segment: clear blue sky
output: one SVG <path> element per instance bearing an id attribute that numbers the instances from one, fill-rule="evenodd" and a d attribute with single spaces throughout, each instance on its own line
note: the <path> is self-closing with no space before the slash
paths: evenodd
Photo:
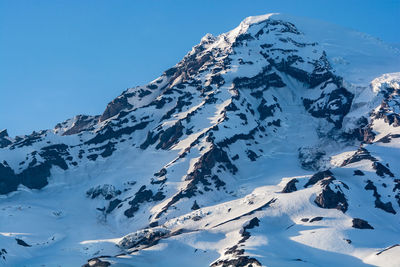
<path id="1" fill-rule="evenodd" d="M 127 0 L 0 0 L 0 128 L 8 128 L 10 135 L 27 134 L 34 130 L 52 128 L 56 123 L 78 114 L 101 114 L 107 103 L 128 87 L 145 84 L 158 76 L 181 59 L 206 33 L 218 34 L 236 27 L 246 16 L 278 12 L 324 20 L 371 34 L 387 42 L 400 44 L 400 0 L 328 0 L 300 0 L 296 1 L 280 0 L 249 0 L 245 1 L 227 0 L 181 0 L 177 1 L 161 0 L 147 0 L 143 1 Z"/>

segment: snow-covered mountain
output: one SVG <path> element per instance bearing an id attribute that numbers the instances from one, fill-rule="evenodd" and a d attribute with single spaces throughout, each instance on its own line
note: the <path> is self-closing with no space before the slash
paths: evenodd
<path id="1" fill-rule="evenodd" d="M 400 51 L 370 36 L 322 22 L 275 14 L 246 18 L 236 29 L 218 36 L 206 35 L 180 62 L 147 85 L 128 89 L 108 104 L 103 114 L 96 116 L 79 115 L 55 126 L 52 130 L 39 131 L 27 136 L 9 137 L 6 131 L 0 131 L 0 264 L 14 266 L 317 266 L 400 266 Z"/>

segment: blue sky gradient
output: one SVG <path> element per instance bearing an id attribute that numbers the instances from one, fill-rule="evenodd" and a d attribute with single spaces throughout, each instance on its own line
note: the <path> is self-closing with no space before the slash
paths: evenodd
<path id="1" fill-rule="evenodd" d="M 148 0 L 144 1 L 124 0 L 107 1 L 103 0 L 46 0 L 0 0 L 0 129 L 7 128 L 11 136 L 31 133 L 34 130 L 51 128 L 57 123 L 78 114 L 88 114 L 93 115 L 102 113 L 107 103 L 129 87 L 144 84 L 159 76 L 162 72 L 176 63 L 207 33 L 218 34 L 234 28 L 247 16 L 277 12 L 323 20 L 368 33 L 390 43 L 400 44 L 399 16 L 400 12 L 400 0 L 350 0 L 344 1 L 304 0 L 300 1 L 278 0 L 261 0 L 241 1 L 213 0 L 190 1 Z"/>

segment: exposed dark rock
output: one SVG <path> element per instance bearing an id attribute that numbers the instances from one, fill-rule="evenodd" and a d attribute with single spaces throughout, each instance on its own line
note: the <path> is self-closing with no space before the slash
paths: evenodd
<path id="1" fill-rule="evenodd" d="M 245 33 L 241 33 L 243 34 L 238 35 L 232 45 L 232 47 L 235 47 L 244 45 L 246 43 L 243 41 L 254 40 L 254 38 L 251 34 Z"/>
<path id="2" fill-rule="evenodd" d="M 263 69 L 260 73 L 255 76 L 250 78 L 246 77 L 238 77 L 233 80 L 233 83 L 235 87 L 239 89 L 241 88 L 254 89 L 258 88 L 262 88 L 265 90 L 271 87 L 276 87 L 280 88 L 286 86 L 286 84 L 282 81 L 281 77 L 274 72 L 272 73 L 268 73 L 272 70 L 268 67 Z"/>
<path id="3" fill-rule="evenodd" d="M 151 179 L 150 183 L 154 185 L 160 184 L 164 184 L 166 181 L 167 179 L 164 175 L 163 177 L 157 178 L 151 178 Z"/>
<path id="4" fill-rule="evenodd" d="M 138 94 L 138 97 L 141 98 L 145 97 L 146 96 L 151 94 L 152 92 L 148 90 L 145 90 L 141 89 Z"/>
<path id="5" fill-rule="evenodd" d="M 191 208 L 192 210 L 196 210 L 201 208 L 200 207 L 197 203 L 196 200 L 195 200 Z"/>
<path id="6" fill-rule="evenodd" d="M 399 127 L 400 125 L 400 116 L 397 111 L 400 106 L 399 95 L 399 90 L 393 87 L 389 86 L 384 86 L 381 91 L 380 94 L 382 94 L 384 98 L 378 110 L 379 111 L 374 112 L 373 115 L 375 119 L 382 119 L 388 124 L 394 127 Z M 387 141 L 390 141 L 390 137 L 388 139 Z"/>
<path id="7" fill-rule="evenodd" d="M 50 175 L 50 170 L 53 165 L 58 166 L 64 170 L 68 168 L 64 160 L 60 155 L 66 155 L 67 152 L 65 151 L 66 147 L 65 145 L 54 145 L 43 148 L 39 153 L 46 161 L 38 164 L 36 158 L 34 158 L 27 168 L 19 174 L 15 174 L 13 170 L 6 164 L 5 165 L 0 163 L 0 194 L 5 194 L 16 190 L 19 184 L 22 184 L 27 187 L 31 189 L 40 189 L 47 185 L 48 183 L 47 179 Z"/>
<path id="8" fill-rule="evenodd" d="M 373 191 L 373 195 L 375 198 L 375 207 L 378 208 L 379 208 L 389 213 L 396 214 L 396 212 L 393 208 L 392 204 L 390 201 L 385 203 L 381 201 L 381 196 L 378 192 L 376 187 L 373 183 L 373 182 L 369 180 L 368 179 L 367 184 L 365 187 L 366 190 L 371 190 Z"/>
<path id="9" fill-rule="evenodd" d="M 193 221 L 198 221 L 202 219 L 202 217 L 197 215 L 191 218 Z"/>
<path id="10" fill-rule="evenodd" d="M 236 113 L 238 114 L 234 114 L 239 117 L 243 122 L 243 123 L 241 124 L 246 125 L 248 124 L 248 120 L 246 115 L 243 113 Z"/>
<path id="11" fill-rule="evenodd" d="M 300 32 L 294 24 L 290 22 L 279 20 L 269 20 L 264 23 L 266 24 L 265 29 L 273 30 L 278 29 L 277 31 L 281 33 L 291 33 L 299 36 Z M 277 28 L 276 26 L 280 26 L 282 28 Z"/>
<path id="12" fill-rule="evenodd" d="M 162 109 L 166 103 L 171 103 L 169 102 L 173 101 L 173 98 L 167 97 L 163 96 L 165 97 L 158 98 L 152 101 L 148 106 L 155 106 L 156 109 Z"/>
<path id="13" fill-rule="evenodd" d="M 382 102 L 379 110 L 374 114 L 376 119 L 384 119 L 384 121 L 388 124 L 394 126 L 392 127 L 396 127 L 400 126 L 400 115 L 396 113 L 393 109 L 392 105 L 388 104 L 393 98 L 396 98 L 396 95 L 389 95 L 388 92 L 385 96 L 385 98 Z"/>
<path id="14" fill-rule="evenodd" d="M 93 199 L 99 197 L 97 196 L 102 196 L 104 199 L 109 200 L 121 194 L 121 191 L 116 189 L 115 186 L 109 184 L 105 184 L 103 185 L 99 185 L 95 187 L 89 189 L 86 193 L 87 197 L 91 198 Z"/>
<path id="15" fill-rule="evenodd" d="M 260 90 L 252 92 L 249 94 L 257 99 L 259 99 L 263 98 L 263 90 Z"/>
<path id="16" fill-rule="evenodd" d="M 211 178 L 212 181 L 214 181 L 214 184 L 218 191 L 220 188 L 221 187 L 222 187 L 226 185 L 224 181 L 223 183 L 222 179 L 221 181 L 217 175 L 213 175 Z"/>
<path id="17" fill-rule="evenodd" d="M 297 191 L 296 184 L 298 181 L 298 180 L 294 178 L 295 179 L 290 180 L 286 185 L 282 191 L 282 193 L 290 193 L 296 191 Z"/>
<path id="18" fill-rule="evenodd" d="M 236 103 L 232 102 L 230 104 L 226 106 L 224 110 L 227 111 L 236 111 L 240 109 L 234 104 Z"/>
<path id="19" fill-rule="evenodd" d="M 176 104 L 171 110 L 167 111 L 165 115 L 162 117 L 160 121 L 166 120 L 171 118 L 172 114 L 179 112 L 182 112 L 183 108 L 188 106 L 192 104 L 193 103 L 189 101 L 194 97 L 189 93 L 184 93 L 183 95 L 178 97 Z"/>
<path id="20" fill-rule="evenodd" d="M 376 170 L 376 174 L 382 177 L 385 177 L 383 176 L 387 175 L 391 177 L 394 177 L 394 174 L 386 167 L 380 163 L 378 162 L 373 162 L 372 167 Z"/>
<path id="21" fill-rule="evenodd" d="M 155 173 L 154 176 L 159 177 L 165 176 L 167 174 L 167 170 L 164 168 L 162 168 L 159 172 Z"/>
<path id="22" fill-rule="evenodd" d="M 152 145 L 159 139 L 160 133 L 154 134 L 154 132 L 150 131 L 147 134 L 146 140 L 140 145 L 140 148 L 143 150 Z"/>
<path id="23" fill-rule="evenodd" d="M 195 165 L 194 167 L 194 171 L 187 176 L 186 180 L 196 180 L 199 176 L 199 175 L 203 177 L 207 175 L 211 174 L 211 169 L 218 163 L 223 163 L 233 175 L 237 172 L 237 167 L 231 163 L 225 151 L 218 147 L 214 145 L 209 151 L 205 153 Z"/>
<path id="24" fill-rule="evenodd" d="M 303 99 L 303 103 L 307 111 L 313 116 L 319 118 L 326 118 L 330 122 L 334 124 L 336 128 L 341 128 L 343 119 L 345 115 L 349 112 L 354 95 L 348 91 L 344 88 L 339 88 L 326 95 L 322 92 L 320 97 L 314 100 L 308 99 Z"/>
<path id="25" fill-rule="evenodd" d="M 362 160 L 369 160 L 375 162 L 377 159 L 372 156 L 371 155 L 367 149 L 360 147 L 353 155 L 345 160 L 341 165 L 341 166 L 345 166 L 352 163 L 358 162 Z"/>
<path id="26" fill-rule="evenodd" d="M 279 104 L 278 103 L 270 105 L 267 105 L 267 103 L 265 99 L 263 98 L 260 104 L 257 108 L 257 110 L 259 113 L 259 118 L 260 120 L 264 120 L 268 117 L 272 117 L 273 116 L 276 109 L 276 108 L 280 108 Z"/>
<path id="27" fill-rule="evenodd" d="M 19 174 L 18 175 L 20 178 L 22 184 L 31 189 L 40 189 L 47 185 L 48 183 L 47 178 L 50 177 L 50 172 L 51 166 L 52 165 L 47 162 L 31 167 L 29 167 Z"/>
<path id="28" fill-rule="evenodd" d="M 353 242 L 349 239 L 343 239 L 349 244 L 351 244 Z"/>
<path id="29" fill-rule="evenodd" d="M 131 206 L 129 209 L 125 210 L 124 214 L 129 218 L 132 217 L 135 212 L 139 210 L 139 204 L 145 202 L 151 201 L 151 200 L 153 196 L 153 192 L 150 190 L 146 190 L 146 186 L 142 186 L 136 194 L 133 200 L 129 201 L 129 203 Z"/>
<path id="30" fill-rule="evenodd" d="M 255 217 L 251 219 L 243 228 L 245 231 L 249 229 L 253 229 L 254 227 L 259 226 L 259 224 L 260 220 L 256 217 Z"/>
<path id="31" fill-rule="evenodd" d="M 286 50 L 278 48 L 279 49 L 270 49 L 270 51 L 276 51 L 278 50 L 284 53 L 286 52 L 292 54 L 286 58 L 288 59 L 280 59 L 282 60 L 276 63 L 274 59 L 267 57 L 269 56 L 265 54 L 261 54 L 269 61 L 271 65 L 278 69 L 280 71 L 285 73 L 306 84 L 311 88 L 314 88 L 319 85 L 329 80 L 337 80 L 338 78 L 331 72 L 331 68 L 326 56 L 325 51 L 319 59 L 313 62 L 309 62 L 314 66 L 314 70 L 310 73 L 296 67 L 296 63 L 300 63 L 304 60 L 297 55 L 293 54 L 293 52 L 297 52 L 297 50 Z"/>
<path id="32" fill-rule="evenodd" d="M 88 155 L 87 158 L 92 161 L 95 161 L 98 157 L 98 155 L 96 154 L 90 154 L 92 155 Z"/>
<path id="33" fill-rule="evenodd" d="M 225 255 L 231 254 L 232 259 L 219 260 L 210 265 L 213 267 L 221 267 L 240 266 L 247 267 L 251 266 L 255 267 L 257 266 L 261 266 L 260 262 L 254 258 L 251 258 L 247 256 L 243 256 L 244 252 L 244 249 L 239 249 L 239 244 L 244 243 L 250 238 L 250 232 L 247 231 L 255 227 L 259 226 L 259 220 L 257 217 L 253 217 L 246 225 L 245 224 L 241 233 L 242 237 L 238 242 L 238 244 L 233 246 L 229 248 L 225 251 Z"/>
<path id="34" fill-rule="evenodd" d="M 360 170 L 355 170 L 353 175 L 356 176 L 364 176 L 365 174 Z"/>
<path id="35" fill-rule="evenodd" d="M 130 249 L 141 247 L 143 248 L 150 247 L 157 244 L 161 239 L 170 237 L 181 233 L 181 231 L 172 232 L 166 228 L 158 227 L 153 228 L 140 230 L 134 233 L 129 234 L 122 238 L 122 239 L 118 244 L 119 247 L 127 250 Z"/>
<path id="36" fill-rule="evenodd" d="M 214 75 L 211 77 L 210 84 L 214 84 L 218 86 L 216 87 L 218 87 L 222 86 L 225 82 L 223 78 L 219 73 L 218 75 Z"/>
<path id="37" fill-rule="evenodd" d="M 2 148 L 6 147 L 11 144 L 13 143 L 9 140 L 5 138 L 0 138 L 0 148 Z"/>
<path id="38" fill-rule="evenodd" d="M 241 256 L 236 259 L 231 259 L 219 260 L 211 264 L 210 267 L 233 267 L 231 266 L 240 267 L 260 267 L 262 266 L 260 262 L 256 259 L 255 258 L 251 258 L 248 256 Z"/>
<path id="39" fill-rule="evenodd" d="M 348 132 L 345 132 L 341 135 L 343 136 L 345 140 L 357 140 L 362 142 L 368 144 L 372 143 L 376 135 L 373 131 L 370 124 L 369 123 L 367 118 L 363 117 L 362 117 L 355 123 L 359 126 L 357 128 L 353 129 Z"/>
<path id="40" fill-rule="evenodd" d="M 149 183 L 154 184 L 161 184 L 166 183 L 164 182 L 168 179 L 166 177 L 167 173 L 167 169 L 163 168 L 160 171 L 155 173 L 154 176 L 157 178 L 151 178 L 151 182 Z"/>
<path id="41" fill-rule="evenodd" d="M 232 164 L 226 152 L 217 146 L 213 145 L 211 149 L 207 152 L 202 155 L 199 160 L 195 163 L 193 171 L 186 176 L 186 180 L 190 181 L 184 189 L 172 197 L 171 201 L 165 206 L 161 212 L 156 215 L 156 218 L 160 218 L 161 214 L 167 211 L 169 207 L 176 203 L 183 198 L 189 198 L 195 195 L 198 190 L 198 185 L 201 184 L 205 186 L 210 186 L 211 184 L 209 180 L 211 173 L 212 168 L 218 163 L 224 164 L 231 173 L 235 174 L 238 170 L 236 166 Z M 217 185 L 223 183 L 217 176 L 213 176 L 214 183 Z"/>
<path id="42" fill-rule="evenodd" d="M 9 148 L 12 150 L 16 148 L 27 147 L 25 146 L 30 146 L 35 143 L 39 142 L 43 140 L 44 132 L 45 131 L 37 132 L 34 131 L 33 133 L 27 136 L 22 137 L 24 138 L 18 137 L 15 138 L 15 142 L 13 142 Z"/>
<path id="43" fill-rule="evenodd" d="M 158 192 L 155 194 L 150 190 L 146 190 L 146 186 L 144 184 L 135 195 L 135 196 L 132 200 L 128 202 L 131 206 L 129 209 L 125 210 L 124 214 L 129 218 L 133 217 L 135 212 L 139 211 L 140 205 L 141 203 L 153 201 L 159 201 L 165 198 L 165 197 L 162 192 Z"/>
<path id="44" fill-rule="evenodd" d="M 0 163 L 0 194 L 6 194 L 11 192 L 17 190 L 18 185 L 21 183 L 20 177 L 15 175 L 14 171 L 10 168 L 6 162 L 2 162 L 4 163 Z"/>
<path id="45" fill-rule="evenodd" d="M 375 254 L 378 255 L 379 255 L 393 248 L 400 246 L 400 244 L 397 244 L 393 245 L 384 249 L 377 253 Z"/>
<path id="46" fill-rule="evenodd" d="M 189 198 L 195 195 L 198 189 L 197 186 L 200 182 L 201 183 L 206 186 L 211 185 L 207 178 L 208 178 L 211 173 L 211 169 L 215 166 L 217 162 L 222 163 L 234 174 L 236 173 L 237 167 L 230 162 L 229 158 L 226 153 L 226 152 L 214 145 L 213 145 L 211 149 L 203 155 L 195 165 L 193 172 L 187 175 L 186 180 L 192 181 L 187 185 L 185 189 L 176 194 L 172 199 L 163 209 L 156 217 L 158 218 L 164 212 L 172 205 L 177 202 L 182 198 Z M 216 186 L 225 184 L 216 176 L 213 176 L 212 178 L 216 184 Z"/>
<path id="47" fill-rule="evenodd" d="M 324 218 L 319 216 L 317 217 L 312 218 L 309 222 L 311 223 L 315 221 L 320 221 Z"/>
<path id="48" fill-rule="evenodd" d="M 9 136 L 7 130 L 8 129 L 2 129 L 4 130 L 0 130 L 0 139 L 6 137 L 8 137 Z"/>
<path id="49" fill-rule="evenodd" d="M 353 225 L 352 226 L 353 228 L 362 229 L 375 229 L 366 221 L 358 218 L 354 218 L 352 221 Z"/>
<path id="50" fill-rule="evenodd" d="M 393 192 L 396 192 L 397 190 L 397 195 L 396 193 L 395 197 L 397 200 L 399 207 L 400 205 L 400 179 L 394 179 L 394 182 L 395 184 L 393 188 Z"/>
<path id="51" fill-rule="evenodd" d="M 158 221 L 153 221 L 155 222 L 151 222 L 149 225 L 150 229 L 151 228 L 159 226 L 159 225 Z"/>
<path id="52" fill-rule="evenodd" d="M 183 135 L 183 130 L 184 128 L 180 120 L 178 122 L 161 134 L 159 140 L 160 140 L 156 147 L 156 150 L 160 148 L 166 150 L 168 149 L 173 145 L 178 142 L 179 138 Z"/>
<path id="53" fill-rule="evenodd" d="M 101 122 L 116 115 L 120 112 L 125 109 L 130 109 L 134 107 L 128 102 L 128 97 L 126 94 L 122 94 L 122 95 L 114 99 L 113 101 L 108 104 L 105 110 L 101 116 L 99 120 Z"/>
<path id="54" fill-rule="evenodd" d="M 254 140 L 254 135 L 257 130 L 257 128 L 253 128 L 249 133 L 245 134 L 241 133 L 242 134 L 236 134 L 231 137 L 227 138 L 229 137 L 226 138 L 222 141 L 218 143 L 218 146 L 223 147 L 227 147 L 232 144 L 238 141 L 239 140 Z M 232 159 L 234 160 L 233 157 Z"/>
<path id="55" fill-rule="evenodd" d="M 260 47 L 264 49 L 268 49 L 273 47 L 275 45 L 273 44 L 261 44 Z M 263 32 L 261 29 L 259 33 L 262 31 Z M 256 35 L 257 37 L 257 34 Z"/>
<path id="56" fill-rule="evenodd" d="M 268 122 L 268 126 L 275 125 L 273 126 L 280 127 L 281 125 L 281 120 L 279 119 L 277 120 L 273 120 L 272 122 Z"/>
<path id="57" fill-rule="evenodd" d="M 107 144 L 100 147 L 98 148 L 100 149 L 104 149 L 104 150 L 100 155 L 104 158 L 111 156 L 114 151 L 116 151 L 115 144 L 116 146 L 116 142 L 111 142 L 111 141 L 107 143 Z"/>
<path id="58" fill-rule="evenodd" d="M 251 61 L 245 61 L 241 58 L 238 59 L 240 65 L 244 65 L 247 64 L 252 65 L 255 64 Z"/>
<path id="59" fill-rule="evenodd" d="M 93 258 L 88 260 L 88 263 L 87 263 L 81 266 L 84 267 L 106 267 L 111 266 L 111 263 L 110 263 L 106 261 L 102 258 L 103 259 L 97 258 Z"/>
<path id="60" fill-rule="evenodd" d="M 174 68 L 171 68 L 164 72 L 166 76 L 170 76 L 174 75 L 177 71 L 177 68 L 173 67 Z"/>
<path id="61" fill-rule="evenodd" d="M 157 193 L 153 195 L 152 200 L 155 201 L 160 201 L 164 199 L 165 197 L 165 196 L 162 191 L 158 191 Z"/>
<path id="62" fill-rule="evenodd" d="M 389 134 L 385 136 L 378 140 L 377 142 L 388 143 L 389 143 L 393 140 L 392 139 L 400 138 L 400 134 Z"/>
<path id="63" fill-rule="evenodd" d="M 103 129 L 93 138 L 84 143 L 87 144 L 97 144 L 101 143 L 105 141 L 109 141 L 109 140 L 114 138 L 115 139 L 119 138 L 123 135 L 127 135 L 131 134 L 136 131 L 144 129 L 150 122 L 151 121 L 143 121 L 133 126 L 122 128 L 115 130 L 110 126 L 108 126 Z"/>
<path id="64" fill-rule="evenodd" d="M 31 245 L 27 244 L 24 240 L 17 238 L 14 239 L 17 241 L 17 244 L 25 247 L 31 247 Z"/>
<path id="65" fill-rule="evenodd" d="M 63 157 L 63 156 L 66 157 L 70 156 L 69 152 L 68 151 L 68 146 L 64 144 L 54 144 L 56 145 L 52 145 L 44 147 L 40 150 L 39 154 L 42 158 L 46 160 L 47 164 L 49 164 L 57 166 L 64 170 L 68 169 L 68 166 L 65 161 Z"/>
<path id="66" fill-rule="evenodd" d="M 0 250 L 0 257 L 4 260 L 6 260 L 6 256 L 5 255 L 7 254 L 7 250 L 3 248 Z"/>
<path id="67" fill-rule="evenodd" d="M 108 208 L 106 209 L 106 213 L 111 213 L 122 201 L 119 199 L 115 199 L 111 201 L 110 202 Z"/>
<path id="68" fill-rule="evenodd" d="M 8 133 L 6 129 L 0 131 L 0 148 L 2 148 L 6 147 L 12 143 L 8 137 Z"/>
<path id="69" fill-rule="evenodd" d="M 58 131 L 65 127 L 69 127 L 67 130 L 62 133 L 62 135 L 70 135 L 77 134 L 83 131 L 90 130 L 92 130 L 94 125 L 99 121 L 100 117 L 101 116 L 76 115 L 73 119 L 70 119 L 73 120 L 73 124 L 69 126 L 68 123 L 70 123 L 70 120 L 67 121 L 62 123 L 60 123 L 55 126 L 55 130 Z"/>
<path id="70" fill-rule="evenodd" d="M 335 192 L 330 188 L 329 184 L 325 184 L 323 188 L 322 192 L 318 195 L 314 201 L 319 207 L 329 209 L 336 209 L 340 210 L 344 213 L 346 212 L 348 208 L 348 204 L 344 194 L 339 190 Z"/>
<path id="71" fill-rule="evenodd" d="M 214 54 L 213 56 L 213 51 L 204 51 L 204 44 L 200 44 L 192 48 L 194 53 L 187 54 L 179 64 L 175 67 L 170 69 L 165 72 L 167 76 L 171 77 L 168 85 L 171 85 L 179 76 L 181 82 L 185 82 L 189 80 L 194 75 L 202 72 L 207 70 L 209 66 L 214 65 L 215 61 Z"/>
<path id="72" fill-rule="evenodd" d="M 379 199 L 378 198 L 375 202 L 375 205 L 376 207 L 381 209 L 389 213 L 396 214 L 396 212 L 393 208 L 392 203 L 390 201 L 385 203 L 383 202 Z"/>
<path id="73" fill-rule="evenodd" d="M 245 151 L 247 152 L 246 153 L 248 157 L 251 161 L 256 161 L 256 160 L 259 156 L 253 151 L 249 149 Z"/>
<path id="74" fill-rule="evenodd" d="M 152 90 L 154 90 L 158 88 L 159 87 L 155 84 L 150 84 L 146 86 L 148 88 Z"/>
<path id="75" fill-rule="evenodd" d="M 318 172 L 312 176 L 309 180 L 304 186 L 305 188 L 311 185 L 313 185 L 322 180 L 326 178 L 334 178 L 333 175 L 333 173 L 329 170 L 324 170 L 326 171 L 322 171 Z"/>
<path id="76" fill-rule="evenodd" d="M 156 147 L 156 149 L 163 149 L 167 150 L 168 149 L 173 145 L 178 142 L 179 138 L 183 135 L 183 132 L 184 128 L 181 121 L 179 121 L 172 126 L 164 131 L 165 130 L 162 130 L 156 134 L 153 133 L 155 132 L 149 131 L 148 133 L 145 141 L 140 146 L 141 149 L 145 149 L 149 146 L 154 144 L 155 143 L 159 140 L 159 142 Z"/>

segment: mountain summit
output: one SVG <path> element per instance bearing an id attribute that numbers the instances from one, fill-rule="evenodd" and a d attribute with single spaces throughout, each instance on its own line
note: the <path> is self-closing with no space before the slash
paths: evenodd
<path id="1" fill-rule="evenodd" d="M 79 115 L 56 125 L 54 129 L 35 132 L 26 136 L 9 137 L 6 131 L 0 132 L 0 206 L 1 210 L 0 263 L 13 265 L 52 266 L 214 266 L 398 266 L 400 262 L 399 229 L 400 187 L 398 159 L 400 155 L 400 73 L 400 52 L 373 37 L 325 23 L 278 14 L 246 18 L 236 29 L 218 36 L 207 35 L 178 63 L 149 84 L 128 89 L 108 104 L 103 114 L 96 116 Z"/>

